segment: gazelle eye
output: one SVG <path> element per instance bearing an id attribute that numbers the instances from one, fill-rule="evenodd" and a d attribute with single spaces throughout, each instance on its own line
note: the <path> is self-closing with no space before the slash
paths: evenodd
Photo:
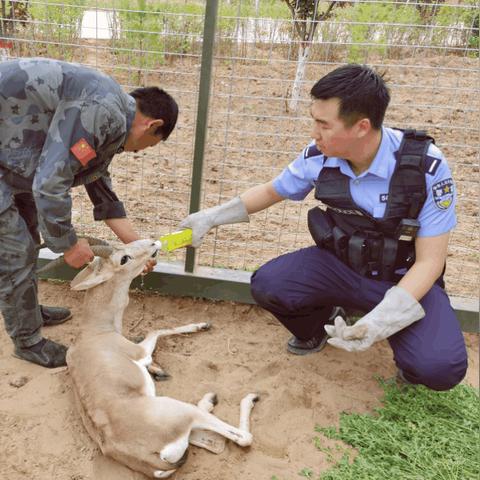
<path id="1" fill-rule="evenodd" d="M 129 260 L 131 260 L 132 257 L 128 255 L 124 255 L 121 259 L 120 264 L 122 265 L 126 264 Z"/>

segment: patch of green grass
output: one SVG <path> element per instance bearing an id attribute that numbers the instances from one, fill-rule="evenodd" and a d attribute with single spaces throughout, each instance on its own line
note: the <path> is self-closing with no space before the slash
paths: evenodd
<path id="1" fill-rule="evenodd" d="M 461 385 L 447 392 L 435 392 L 422 386 L 399 388 L 392 382 L 381 382 L 385 394 L 383 406 L 375 410 L 375 414 L 341 414 L 339 429 L 316 427 L 316 431 L 330 439 L 341 440 L 359 451 L 352 463 L 348 454 L 344 454 L 341 460 L 330 470 L 316 477 L 320 480 L 383 480 L 391 478 L 405 480 L 472 480 L 480 478 L 480 456 L 479 445 L 480 433 L 479 399 L 478 392 L 470 386 Z M 321 437 L 316 437 L 315 443 L 319 449 L 324 450 Z"/>
<path id="2" fill-rule="evenodd" d="M 31 36 L 36 40 L 47 40 L 45 44 L 40 46 L 36 43 L 28 44 L 29 55 L 33 56 L 37 55 L 63 59 L 68 61 L 74 59 L 75 48 L 75 44 L 79 41 L 81 22 L 84 10 L 85 0 L 70 0 L 67 2 L 61 2 L 58 0 L 44 0 L 44 1 L 31 3 L 28 9 L 32 22 L 25 31 L 19 34 L 21 36 Z M 44 50 L 37 51 L 37 47 Z"/>
<path id="3" fill-rule="evenodd" d="M 299 472 L 299 476 L 304 477 L 312 480 L 314 472 L 313 471 L 311 468 L 304 468 Z"/>

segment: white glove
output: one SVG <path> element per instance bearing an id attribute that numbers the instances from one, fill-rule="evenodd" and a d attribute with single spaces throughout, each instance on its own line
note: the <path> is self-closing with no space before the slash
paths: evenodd
<path id="1" fill-rule="evenodd" d="M 188 216 L 179 224 L 180 228 L 192 228 L 192 246 L 196 248 L 201 245 L 204 235 L 212 228 L 224 224 L 228 224 L 244 222 L 249 222 L 249 216 L 245 206 L 239 196 L 238 196 L 224 204 L 199 211 Z"/>
<path id="2" fill-rule="evenodd" d="M 425 311 L 418 301 L 406 290 L 397 285 L 387 291 L 382 301 L 371 311 L 360 319 L 352 326 L 347 326 L 341 317 L 336 317 L 334 325 L 325 325 L 326 333 L 333 338 L 328 339 L 328 343 L 334 346 L 351 352 L 367 350 L 373 343 L 387 338 L 422 318 L 425 316 Z"/>

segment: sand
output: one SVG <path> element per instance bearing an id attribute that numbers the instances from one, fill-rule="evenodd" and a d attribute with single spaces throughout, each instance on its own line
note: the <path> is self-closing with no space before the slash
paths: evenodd
<path id="1" fill-rule="evenodd" d="M 280 480 L 297 478 L 298 472 L 307 466 L 318 473 L 330 467 L 326 456 L 314 447 L 315 425 L 337 425 L 340 412 L 370 412 L 381 403 L 382 393 L 375 376 L 392 377 L 396 370 L 388 343 L 381 342 L 365 352 L 353 354 L 327 346 L 322 352 L 304 357 L 289 355 L 284 346 L 290 334 L 271 315 L 256 306 L 196 299 L 167 297 L 137 291 L 132 293 L 124 321 L 124 332 L 127 337 L 142 335 L 153 329 L 206 321 L 212 324 L 211 331 L 160 339 L 153 358 L 171 374 L 171 379 L 156 384 L 157 393 L 196 403 L 206 392 L 215 391 L 220 399 L 214 414 L 235 425 L 238 421 L 240 399 L 248 392 L 258 392 L 261 398 L 253 410 L 251 424 L 254 441 L 250 448 L 242 448 L 228 441 L 224 453 L 216 455 L 196 447 L 191 447 L 188 461 L 171 478 L 175 480 L 270 480 L 274 475 Z M 7 480 L 146 480 L 143 476 L 104 458 L 84 429 L 74 405 L 71 382 L 67 368 L 49 370 L 12 357 L 12 344 L 2 329 L 0 338 L 0 478 Z M 60 326 L 44 328 L 44 335 L 70 346 L 79 332 L 83 292 L 72 292 L 67 285 L 43 280 L 40 284 L 40 299 L 45 305 L 65 305 L 73 310 L 74 318 Z M 470 365 L 465 382 L 478 387 L 478 336 L 467 334 Z"/>

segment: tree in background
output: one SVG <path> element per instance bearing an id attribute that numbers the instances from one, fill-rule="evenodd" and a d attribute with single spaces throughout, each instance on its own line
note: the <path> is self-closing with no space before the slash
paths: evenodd
<path id="1" fill-rule="evenodd" d="M 11 36 L 16 29 L 17 23 L 24 25 L 29 16 L 28 7 L 29 0 L 1 0 L 0 23 L 0 36 Z"/>
<path id="2" fill-rule="evenodd" d="M 299 40 L 297 64 L 295 78 L 293 85 L 290 99 L 288 105 L 290 111 L 296 111 L 301 94 L 301 88 L 305 73 L 306 65 L 309 58 L 312 44 L 316 30 L 320 22 L 332 17 L 332 10 L 340 3 L 346 3 L 335 1 L 325 2 L 327 5 L 323 11 L 320 7 L 321 0 L 285 0 L 292 14 L 295 37 Z"/>
<path id="3" fill-rule="evenodd" d="M 15 35 L 15 33 L 20 25 L 24 26 L 29 17 L 28 6 L 29 0 L 1 0 L 0 9 L 0 61 L 4 61 L 8 59 L 13 44 L 11 40 Z"/>

